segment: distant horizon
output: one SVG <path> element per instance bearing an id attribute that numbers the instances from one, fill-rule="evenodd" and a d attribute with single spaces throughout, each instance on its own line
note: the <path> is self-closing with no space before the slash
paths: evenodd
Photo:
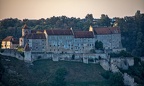
<path id="1" fill-rule="evenodd" d="M 0 0 L 0 20 L 2 20 L 8 18 L 16 18 L 22 20 L 24 19 L 37 20 L 42 18 L 47 19 L 45 18 L 50 18 L 54 16 L 57 17 L 61 16 L 65 16 L 70 18 L 73 17 L 83 19 L 88 14 L 93 14 L 93 18 L 98 19 L 102 16 L 100 15 L 103 14 L 110 16 L 108 17 L 111 18 L 117 17 L 122 18 L 126 16 L 134 16 L 137 10 L 140 10 L 141 13 L 144 13 L 144 0 L 107 0 L 109 1 L 101 0 L 62 0 L 23 0 L 25 1 L 19 0 Z"/>
<path id="2" fill-rule="evenodd" d="M 33 20 L 45 19 L 53 17 L 60 17 L 65 16 L 69 18 L 72 18 L 73 17 L 73 18 L 77 18 L 84 19 L 86 17 L 82 18 L 78 17 L 74 17 L 74 16 L 70 17 L 65 15 L 60 15 L 62 16 L 53 16 L 45 18 L 39 18 L 35 19 L 31 18 L 24 18 L 22 19 L 18 18 L 10 17 L 2 19 L 0 19 L 1 20 L 13 18 L 11 19 L 25 20 L 23 19 Z M 111 18 L 118 18 L 131 17 L 135 15 L 135 14 L 131 15 L 127 15 L 120 17 L 116 16 L 112 17 L 109 17 L 109 14 L 108 16 L 109 18 L 113 19 Z M 93 16 L 94 19 L 100 19 L 100 18 L 103 13 L 102 13 L 99 18 L 96 18 Z M 142 13 L 140 14 L 144 14 L 144 13 Z M 86 13 L 85 17 L 86 15 L 87 15 Z M 105 15 L 107 15 L 106 13 Z M 92 13 L 92 15 L 93 15 L 93 14 Z"/>

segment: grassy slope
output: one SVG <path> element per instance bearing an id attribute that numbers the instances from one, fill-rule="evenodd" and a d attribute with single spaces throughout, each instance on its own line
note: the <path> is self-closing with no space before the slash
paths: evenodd
<path id="1" fill-rule="evenodd" d="M 13 58 L 6 57 L 2 58 L 2 63 L 9 68 L 6 69 L 10 69 L 15 71 L 24 78 L 25 82 L 29 85 L 35 85 L 40 82 L 45 81 L 45 80 L 50 81 L 54 78 L 54 74 L 57 69 L 60 68 L 66 68 L 67 72 L 68 70 L 68 75 L 66 76 L 66 80 L 68 84 L 68 86 L 106 86 L 107 82 L 101 75 L 104 71 L 100 65 L 96 64 L 86 64 L 78 62 L 68 62 L 64 61 L 54 62 L 50 60 L 41 60 L 33 62 L 33 65 L 29 65 L 26 63 L 22 61 L 20 61 L 14 58 Z M 5 59 L 10 59 L 10 61 L 6 61 Z"/>

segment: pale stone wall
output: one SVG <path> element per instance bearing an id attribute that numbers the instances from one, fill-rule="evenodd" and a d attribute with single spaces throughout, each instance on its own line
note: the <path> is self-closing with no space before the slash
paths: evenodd
<path id="1" fill-rule="evenodd" d="M 49 36 L 48 34 L 47 41 L 47 52 L 60 53 L 73 53 L 73 43 L 74 45 L 73 41 L 74 37 L 73 39 L 73 35 L 59 35 L 61 36 L 57 35 L 51 35 Z"/>
<path id="2" fill-rule="evenodd" d="M 126 48 L 118 48 L 116 49 L 112 49 L 112 52 L 119 52 L 123 50 L 126 51 Z"/>
<path id="3" fill-rule="evenodd" d="M 51 59 L 56 56 L 56 58 L 57 56 L 59 60 L 72 60 L 72 54 L 73 56 L 74 54 L 74 59 L 73 60 L 81 60 L 84 56 L 84 58 L 93 59 L 97 58 L 98 59 L 100 55 L 102 59 L 107 59 L 107 58 L 106 54 L 83 54 L 79 53 L 71 54 L 73 53 L 61 54 L 52 53 L 38 52 L 32 52 L 32 56 L 33 60 L 37 60 L 39 56 L 40 58 L 39 59 Z"/>
<path id="4" fill-rule="evenodd" d="M 115 65 L 120 68 L 127 70 L 128 68 L 128 66 L 133 66 L 134 64 L 134 59 L 132 57 L 130 58 L 131 57 L 127 58 L 129 57 L 122 58 L 116 57 L 118 58 L 111 58 L 111 62 L 110 63 Z"/>
<path id="5" fill-rule="evenodd" d="M 110 34 L 106 34 L 108 35 L 97 35 L 95 36 L 96 40 L 101 41 L 103 43 L 103 47 L 106 49 L 112 49 L 111 45 L 112 45 L 111 41 L 112 43 L 112 35 Z"/>
<path id="6" fill-rule="evenodd" d="M 30 47 L 32 52 L 45 52 L 46 50 L 46 39 L 28 39 L 28 41 L 29 47 Z"/>
<path id="7" fill-rule="evenodd" d="M 12 47 L 12 43 L 9 41 L 2 41 L 2 47 L 0 48 L 5 49 L 14 49 Z"/>
<path id="8" fill-rule="evenodd" d="M 100 60 L 100 65 L 104 68 L 102 69 L 109 70 L 110 70 L 110 66 L 108 61 L 106 60 Z"/>
<path id="9" fill-rule="evenodd" d="M 7 42 L 6 41 L 2 41 L 1 47 L 2 49 L 6 49 L 7 48 L 6 44 Z"/>
<path id="10" fill-rule="evenodd" d="M 133 78 L 126 73 L 124 73 L 123 76 L 124 80 L 124 84 L 127 86 L 135 86 L 134 79 L 135 78 Z"/>
<path id="11" fill-rule="evenodd" d="M 2 49 L 5 51 L 1 53 L 0 51 L 1 56 L 2 55 L 8 56 L 15 57 L 20 60 L 23 60 L 24 57 L 20 55 L 20 54 L 17 50 L 13 49 Z"/>
<path id="12" fill-rule="evenodd" d="M 106 49 L 111 49 L 118 48 L 122 48 L 121 41 L 121 34 L 107 34 L 103 35 L 95 35 L 95 39 L 102 42 L 103 43 L 103 47 Z"/>
<path id="13" fill-rule="evenodd" d="M 74 38 L 74 52 L 77 53 L 90 53 L 90 50 L 93 49 L 94 49 L 95 44 L 94 46 L 95 43 L 95 39 L 93 38 Z"/>
<path id="14" fill-rule="evenodd" d="M 112 42 L 111 47 L 113 49 L 122 47 L 121 44 L 121 34 L 111 34 L 112 37 L 111 44 Z"/>
<path id="15" fill-rule="evenodd" d="M 31 56 L 31 51 L 24 51 L 24 57 L 25 55 L 24 60 L 29 62 L 32 61 Z"/>

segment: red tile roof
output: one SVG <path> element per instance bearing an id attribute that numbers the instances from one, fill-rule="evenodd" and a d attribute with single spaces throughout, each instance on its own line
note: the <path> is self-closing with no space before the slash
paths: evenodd
<path id="1" fill-rule="evenodd" d="M 94 33 L 99 35 L 108 34 L 113 34 L 120 33 L 120 29 L 116 27 L 103 27 L 101 28 L 94 28 Z"/>
<path id="2" fill-rule="evenodd" d="M 43 33 L 32 33 L 25 36 L 27 39 L 46 39 L 45 34 Z"/>
<path id="3" fill-rule="evenodd" d="M 26 44 L 24 48 L 24 51 L 30 51 L 30 48 L 28 44 Z"/>
<path id="4" fill-rule="evenodd" d="M 43 30 L 31 30 L 31 33 L 39 33 L 39 32 L 43 33 L 45 31 Z"/>
<path id="5" fill-rule="evenodd" d="M 19 41 L 17 40 L 13 40 L 12 43 L 15 44 L 19 44 Z"/>
<path id="6" fill-rule="evenodd" d="M 12 41 L 13 37 L 14 36 L 8 36 L 4 39 L 2 40 L 4 41 Z"/>
<path id="7" fill-rule="evenodd" d="M 72 31 L 69 29 L 64 29 L 66 30 L 62 29 L 57 30 L 59 29 L 55 30 L 57 29 L 52 29 L 50 30 L 46 30 L 47 34 L 50 35 L 73 35 Z"/>
<path id="8" fill-rule="evenodd" d="M 19 41 L 17 40 L 12 36 L 7 36 L 6 38 L 1 41 L 9 41 L 13 43 L 14 44 L 19 44 Z"/>
<path id="9" fill-rule="evenodd" d="M 74 33 L 74 37 L 77 38 L 94 38 L 94 36 L 93 32 L 87 31 L 75 31 Z"/>

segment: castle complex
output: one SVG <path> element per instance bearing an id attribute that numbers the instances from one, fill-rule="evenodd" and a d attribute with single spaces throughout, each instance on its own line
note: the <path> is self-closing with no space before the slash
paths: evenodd
<path id="1" fill-rule="evenodd" d="M 73 31 L 73 29 L 72 28 L 68 29 L 57 29 L 39 30 L 32 30 L 26 25 L 24 25 L 22 29 L 22 36 L 23 37 L 19 38 L 19 46 L 24 48 L 24 51 L 26 60 L 30 60 L 42 57 L 47 58 L 52 56 L 50 55 L 63 54 L 71 55 L 76 54 L 91 54 L 91 50 L 95 50 L 95 42 L 97 41 L 101 41 L 103 44 L 104 50 L 111 50 L 112 52 L 116 52 L 121 50 L 123 49 L 121 43 L 121 36 L 120 29 L 117 27 L 110 27 L 94 28 L 90 26 L 89 29 L 89 31 Z M 6 42 L 11 42 L 12 39 L 7 38 L 9 37 L 6 37 L 2 42 L 2 49 L 8 49 L 6 48 L 14 49 L 14 47 L 6 47 L 8 46 Z M 10 44 L 12 45 L 12 43 L 8 43 Z M 7 40 L 6 39 L 9 39 L 9 40 L 9 41 Z"/>
<path id="2" fill-rule="evenodd" d="M 22 29 L 22 37 L 19 38 L 19 42 L 12 36 L 8 36 L 4 39 L 2 41 L 2 46 L 1 48 L 5 51 L 0 53 L 1 54 L 3 55 L 15 57 L 21 60 L 26 60 L 24 61 L 31 62 L 40 59 L 51 59 L 54 61 L 62 60 L 66 60 L 70 61 L 72 60 L 77 61 L 81 61 L 84 63 L 90 63 L 88 62 L 96 63 L 100 63 L 100 64 L 104 69 L 109 71 L 110 70 L 113 72 L 120 72 L 119 68 L 121 68 L 125 70 L 127 70 L 129 66 L 133 66 L 134 65 L 134 61 L 133 57 L 131 58 L 127 57 L 123 58 L 120 57 L 116 58 L 109 58 L 108 52 L 118 52 L 126 49 L 122 47 L 121 40 L 121 36 L 120 29 L 117 27 L 108 27 L 94 28 L 90 26 L 88 31 L 73 31 L 73 29 L 72 28 L 68 29 L 58 29 L 38 30 L 32 30 L 26 25 L 24 25 Z M 126 73 L 124 73 L 123 76 L 125 85 L 134 86 L 134 78 L 130 76 Z M 104 51 L 102 52 L 99 50 L 95 50 L 95 45 L 96 41 L 101 41 L 103 44 Z M 24 55 L 23 57 L 18 51 L 17 52 L 18 47 L 23 49 Z M 91 52 L 94 50 L 96 52 Z"/>

